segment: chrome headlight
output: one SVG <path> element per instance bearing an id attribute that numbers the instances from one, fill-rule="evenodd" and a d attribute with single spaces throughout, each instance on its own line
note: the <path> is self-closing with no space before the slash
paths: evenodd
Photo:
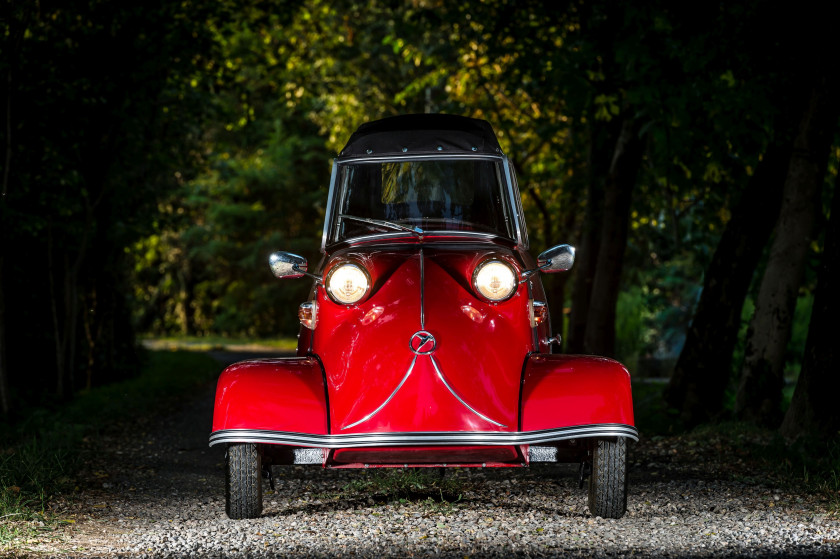
<path id="1" fill-rule="evenodd" d="M 473 275 L 473 285 L 477 292 L 483 297 L 491 301 L 496 302 L 502 301 L 508 299 L 515 293 L 517 286 L 517 276 L 512 266 L 506 262 L 499 260 L 491 259 L 481 263 L 476 269 Z"/>
<path id="2" fill-rule="evenodd" d="M 364 298 L 370 289 L 370 279 L 366 270 L 358 264 L 348 262 L 334 266 L 327 276 L 325 284 L 327 292 L 331 299 L 337 303 L 346 304 L 352 304 L 357 302 Z"/>

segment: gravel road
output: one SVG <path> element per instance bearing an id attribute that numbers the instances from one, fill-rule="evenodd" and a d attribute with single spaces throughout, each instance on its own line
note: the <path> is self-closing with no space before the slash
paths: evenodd
<path id="1" fill-rule="evenodd" d="M 587 512 L 585 490 L 577 488 L 577 466 L 542 464 L 528 468 L 447 470 L 463 490 L 460 500 L 450 504 L 419 499 L 381 503 L 360 495 L 336 497 L 343 486 L 372 474 L 363 470 L 324 470 L 318 467 L 275 467 L 276 491 L 266 493 L 264 515 L 258 520 L 232 521 L 224 516 L 224 449 L 206 446 L 211 423 L 213 387 L 209 387 L 167 414 L 116 427 L 92 442 L 96 457 L 82 474 L 83 486 L 74 498 L 61 504 L 58 513 L 69 521 L 61 534 L 27 545 L 31 553 L 59 557 L 453 557 L 677 557 L 690 556 L 775 557 L 790 556 L 835 557 L 840 555 L 840 523 L 820 497 L 781 489 L 752 468 L 750 459 L 713 443 L 688 448 L 676 439 L 643 440 L 632 448 L 628 514 L 618 521 L 593 518 Z"/>

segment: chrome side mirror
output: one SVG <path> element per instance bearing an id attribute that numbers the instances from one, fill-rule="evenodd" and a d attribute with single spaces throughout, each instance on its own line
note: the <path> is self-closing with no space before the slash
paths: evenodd
<path id="1" fill-rule="evenodd" d="M 572 268 L 575 258 L 575 248 L 567 244 L 561 244 L 553 247 L 545 251 L 538 256 L 537 263 L 538 267 L 542 272 L 553 273 L 566 271 Z"/>
<path id="2" fill-rule="evenodd" d="M 306 274 L 308 267 L 305 257 L 282 251 L 278 251 L 271 254 L 269 258 L 269 262 L 272 273 L 278 278 L 298 278 L 302 277 Z"/>

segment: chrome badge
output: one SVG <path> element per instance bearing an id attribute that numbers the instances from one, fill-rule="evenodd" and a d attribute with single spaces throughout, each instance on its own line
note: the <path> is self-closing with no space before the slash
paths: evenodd
<path id="1" fill-rule="evenodd" d="M 436 341 L 433 335 L 429 331 L 421 330 L 412 335 L 408 346 L 412 352 L 417 355 L 428 355 L 435 351 L 436 345 Z"/>

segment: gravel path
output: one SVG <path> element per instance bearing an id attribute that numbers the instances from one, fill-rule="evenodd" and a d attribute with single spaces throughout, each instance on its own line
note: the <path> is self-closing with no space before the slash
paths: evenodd
<path id="1" fill-rule="evenodd" d="M 417 499 L 398 502 L 377 502 L 362 495 L 336 497 L 346 484 L 372 474 L 363 470 L 326 470 L 316 467 L 275 467 L 276 491 L 266 494 L 264 515 L 258 520 L 231 521 L 224 515 L 224 450 L 206 445 L 211 422 L 213 386 L 164 417 L 146 418 L 113 430 L 93 443 L 97 457 L 82 474 L 86 485 L 72 501 L 64 503 L 58 513 L 72 522 L 60 537 L 29 545 L 32 553 L 64 557 L 328 557 L 563 557 L 799 556 L 828 557 L 840 555 L 840 523 L 818 496 L 782 491 L 747 466 L 749 458 L 709 444 L 701 448 L 678 447 L 676 439 L 644 440 L 632 449 L 628 514 L 618 521 L 593 518 L 587 512 L 585 490 L 577 488 L 577 466 L 542 464 L 523 469 L 447 470 L 463 489 L 461 500 L 451 504 Z"/>

